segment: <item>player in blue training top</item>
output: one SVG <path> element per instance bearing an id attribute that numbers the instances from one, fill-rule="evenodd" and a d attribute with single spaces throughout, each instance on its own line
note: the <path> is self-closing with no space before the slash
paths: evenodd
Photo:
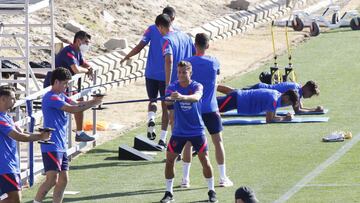
<path id="1" fill-rule="evenodd" d="M 174 101 L 166 103 L 174 106 L 174 126 L 172 130 L 172 134 L 167 147 L 165 172 L 166 184 L 166 191 L 164 197 L 160 202 L 165 203 L 174 201 L 173 196 L 174 168 L 175 160 L 181 152 L 184 146 L 189 141 L 198 153 L 199 159 L 203 168 L 203 174 L 208 184 L 208 190 L 209 202 L 217 202 L 214 187 L 214 181 L 211 163 L 209 159 L 207 141 L 205 134 L 203 121 L 201 117 L 201 99 L 203 92 L 203 86 L 195 81 L 191 80 L 192 67 L 190 63 L 182 60 L 178 65 L 177 70 L 178 80 L 167 87 L 166 93 L 171 95 L 167 99 Z"/>
<path id="2" fill-rule="evenodd" d="M 222 85 L 218 85 L 217 90 L 218 91 L 228 95 L 216 98 L 217 99 L 220 112 L 225 112 L 230 110 L 237 109 L 238 113 L 249 114 L 256 114 L 266 112 L 266 122 L 270 123 L 271 122 L 293 120 L 293 115 L 289 113 L 285 116 L 277 116 L 276 113 L 277 108 L 291 105 L 293 106 L 298 105 L 299 96 L 297 92 L 293 90 L 289 90 L 284 93 L 281 93 L 275 90 L 264 89 L 246 90 L 238 90 Z"/>
<path id="3" fill-rule="evenodd" d="M 215 149 L 216 158 L 218 165 L 220 177 L 219 185 L 222 187 L 229 187 L 233 185 L 232 181 L 226 176 L 225 157 L 225 151 L 221 132 L 223 129 L 216 98 L 216 86 L 217 76 L 220 72 L 220 65 L 218 60 L 214 57 L 205 55 L 206 50 L 209 48 L 209 37 L 204 33 L 198 33 L 195 38 L 196 55 L 184 60 L 190 62 L 193 70 L 192 79 L 202 84 L 204 88 L 204 91 L 202 99 L 202 109 L 201 107 L 202 118 L 207 129 L 211 136 Z M 190 180 L 189 175 L 191 163 L 191 149 L 189 143 L 185 147 L 183 154 L 183 177 L 181 187 L 188 188 L 190 185 Z"/>
<path id="4" fill-rule="evenodd" d="M 89 63 L 84 59 L 83 55 L 89 50 L 91 37 L 89 34 L 84 31 L 78 31 L 74 37 L 73 44 L 69 45 L 65 47 L 56 55 L 55 62 L 55 68 L 63 67 L 69 70 L 72 75 L 85 73 L 91 80 L 93 76 L 93 70 Z M 74 114 L 76 126 L 76 135 L 75 140 L 79 142 L 85 142 L 92 141 L 96 138 L 90 136 L 83 131 L 83 122 L 84 116 L 83 112 L 79 112 Z M 51 76 L 52 72 L 48 72 L 44 83 L 44 87 L 50 86 Z M 81 78 L 78 79 L 78 92 L 82 91 L 81 90 Z M 79 101 L 83 101 L 83 97 L 77 100 Z"/>
<path id="5" fill-rule="evenodd" d="M 20 165 L 19 155 L 16 141 L 28 142 L 40 140 L 45 140 L 50 138 L 50 132 L 32 133 L 33 134 L 23 133 L 22 130 L 17 126 L 16 126 L 12 118 L 8 113 L 13 107 L 15 103 L 15 96 L 14 89 L 9 86 L 0 86 L 0 202 L 19 203 L 21 202 L 21 192 Z"/>
<path id="6" fill-rule="evenodd" d="M 47 127 L 55 129 L 52 133 L 51 141 L 56 143 L 53 145 L 42 145 L 41 148 L 45 174 L 46 174 L 46 179 L 39 188 L 35 198 L 34 202 L 42 202 L 48 192 L 54 186 L 53 198 L 53 202 L 58 203 L 62 202 L 63 198 L 63 194 L 68 181 L 68 171 L 69 169 L 67 153 L 67 128 L 69 120 L 66 112 L 71 113 L 82 112 L 94 106 L 101 104 L 103 96 L 98 96 L 91 100 L 78 102 L 72 100 L 64 94 L 67 88 L 68 82 L 72 76 L 70 71 L 65 68 L 58 68 L 53 71 L 51 81 L 52 89 L 44 95 L 42 99 L 42 107 L 44 127 Z"/>
<path id="7" fill-rule="evenodd" d="M 316 82 L 310 80 L 303 86 L 297 83 L 291 82 L 285 82 L 277 84 L 269 85 L 271 84 L 262 83 L 258 83 L 248 88 L 243 88 L 244 90 L 255 89 L 271 89 L 279 91 L 280 93 L 284 93 L 288 90 L 295 90 L 299 95 L 299 99 L 304 98 L 304 99 L 309 98 L 310 98 L 315 95 L 317 96 L 321 93 L 320 92 L 318 85 Z M 323 112 L 324 110 L 322 106 L 318 106 L 314 108 L 310 108 L 304 107 L 300 99 L 298 105 L 294 107 L 294 111 L 295 113 L 316 112 Z"/>
<path id="8" fill-rule="evenodd" d="M 145 72 L 146 88 L 149 99 L 154 99 L 158 97 L 158 94 L 163 97 L 165 94 L 165 79 L 164 58 L 162 54 L 162 35 L 155 24 L 148 27 L 146 31 L 144 32 L 142 40 L 121 60 L 121 64 L 122 63 L 127 60 L 131 57 L 139 53 L 146 45 L 150 43 Z M 156 138 L 155 129 L 155 119 L 157 108 L 156 101 L 150 101 L 148 107 L 148 128 L 147 137 L 152 140 Z M 164 140 L 166 140 L 168 123 L 168 114 L 166 105 L 163 101 L 161 102 L 162 108 L 162 119 L 161 132 L 160 136 L 159 145 L 166 147 Z M 170 17 L 172 25 L 175 18 L 176 13 L 174 8 L 168 6 L 163 9 L 163 14 L 166 14 Z M 174 30 L 173 26 L 170 27 Z"/>
<path id="9" fill-rule="evenodd" d="M 179 31 L 171 31 L 170 27 L 171 19 L 166 15 L 163 14 L 156 17 L 156 25 L 160 32 L 163 36 L 162 51 L 164 57 L 165 79 L 165 84 L 166 86 L 177 79 L 177 64 L 182 60 L 190 57 L 195 54 L 195 48 L 193 44 L 192 40 L 186 33 Z M 169 124 L 173 127 L 173 114 L 172 105 L 168 106 L 169 112 Z M 166 144 L 166 136 L 161 140 Z"/>

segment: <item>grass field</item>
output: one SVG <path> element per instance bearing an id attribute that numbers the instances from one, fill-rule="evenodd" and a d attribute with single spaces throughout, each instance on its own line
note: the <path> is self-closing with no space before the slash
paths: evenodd
<path id="1" fill-rule="evenodd" d="M 327 115 L 331 120 L 327 123 L 299 124 L 272 124 L 256 126 L 236 126 L 226 127 L 224 131 L 224 139 L 227 155 L 227 164 L 228 174 L 236 185 L 230 188 L 215 188 L 220 202 L 233 202 L 233 194 L 238 186 L 247 185 L 253 188 L 261 202 L 273 202 L 278 199 L 321 164 L 348 143 L 354 142 L 353 146 L 349 147 L 349 151 L 328 167 L 324 168 L 304 185 L 300 185 L 287 202 L 305 203 L 310 202 L 318 203 L 323 202 L 360 202 L 360 170 L 359 161 L 360 145 L 355 142 L 360 131 L 359 119 L 360 115 L 359 100 L 360 87 L 359 82 L 360 71 L 359 56 L 360 33 L 344 30 L 340 32 L 336 31 L 325 33 L 297 47 L 293 52 L 293 61 L 300 83 L 305 83 L 308 79 L 316 80 L 320 85 L 321 95 L 304 102 L 305 106 L 321 105 L 331 110 Z M 164 161 L 165 153 L 158 153 L 155 160 L 151 162 L 141 162 L 121 161 L 117 160 L 118 146 L 122 144 L 133 145 L 133 136 L 145 133 L 145 128 L 138 128 L 117 139 L 97 147 L 89 152 L 77 158 L 71 162 L 69 191 L 81 191 L 76 195 L 66 195 L 64 202 L 157 202 L 162 198 L 164 191 Z M 176 202 L 200 202 L 207 199 L 207 187 L 201 173 L 200 165 L 198 160 L 194 160 L 191 170 L 191 188 L 187 189 L 176 188 L 174 193 Z M 270 63 L 257 70 L 238 77 L 226 83 L 235 87 L 241 87 L 259 82 L 257 77 L 261 71 L 267 70 Z M 336 130 L 350 130 L 354 135 L 353 139 L 340 143 L 322 143 L 320 138 Z M 34 196 L 38 185 L 23 192 L 24 202 L 30 202 Z M 213 147 L 210 143 L 211 156 L 215 174 L 216 183 L 218 183 L 218 171 L 214 157 Z M 175 185 L 179 186 L 181 179 L 181 164 L 177 164 L 176 169 Z M 287 64 L 287 59 L 284 55 L 280 60 L 279 64 Z M 51 202 L 51 198 L 47 198 L 45 202 Z"/>

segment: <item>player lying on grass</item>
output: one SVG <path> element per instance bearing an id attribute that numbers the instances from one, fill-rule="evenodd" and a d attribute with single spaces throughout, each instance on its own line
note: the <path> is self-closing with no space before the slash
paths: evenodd
<path id="1" fill-rule="evenodd" d="M 238 113 L 249 114 L 249 115 L 263 113 L 261 112 L 266 112 L 266 123 L 281 121 L 289 121 L 293 119 L 293 115 L 289 113 L 285 116 L 277 116 L 276 113 L 277 108 L 281 107 L 290 106 L 294 106 L 298 105 L 299 95 L 293 90 L 289 90 L 284 93 L 281 93 L 275 90 L 264 89 L 246 90 L 239 90 L 223 85 L 218 85 L 217 90 L 222 93 L 226 94 L 226 96 L 217 97 L 217 100 L 220 112 L 225 112 L 230 110 L 237 109 Z"/>
<path id="2" fill-rule="evenodd" d="M 319 87 L 317 83 L 313 81 L 310 80 L 304 85 L 303 86 L 297 83 L 291 82 L 285 82 L 277 84 L 269 85 L 271 84 L 262 83 L 258 83 L 248 88 L 243 88 L 243 90 L 260 89 L 270 89 L 279 91 L 280 93 L 284 93 L 288 90 L 294 90 L 298 93 L 299 97 L 299 101 L 298 105 L 294 106 L 294 111 L 297 115 L 297 113 L 316 112 L 323 112 L 324 110 L 322 106 L 318 106 L 314 108 L 310 108 L 304 107 L 300 99 L 303 98 L 305 99 L 310 98 L 315 95 L 318 96 L 320 93 Z"/>

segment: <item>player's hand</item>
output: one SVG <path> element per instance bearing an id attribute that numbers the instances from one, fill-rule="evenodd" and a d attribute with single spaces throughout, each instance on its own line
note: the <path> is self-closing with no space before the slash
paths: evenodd
<path id="1" fill-rule="evenodd" d="M 93 70 L 94 69 L 90 67 L 89 66 L 88 71 L 86 74 L 90 80 L 93 80 L 94 75 Z"/>
<path id="2" fill-rule="evenodd" d="M 316 112 L 323 112 L 324 110 L 325 109 L 321 106 L 317 106 L 315 109 Z"/>
<path id="3" fill-rule="evenodd" d="M 182 96 L 179 92 L 175 91 L 176 92 L 172 92 L 170 96 L 171 99 L 174 100 L 181 100 Z"/>
<path id="4" fill-rule="evenodd" d="M 130 59 L 129 58 L 125 56 L 120 62 L 121 66 L 126 60 Z"/>
<path id="5" fill-rule="evenodd" d="M 103 98 L 105 97 L 94 97 L 94 99 L 93 99 L 96 103 L 96 105 L 100 105 L 103 101 Z"/>
<path id="6" fill-rule="evenodd" d="M 39 136 L 40 138 L 40 140 L 49 140 L 51 137 L 51 131 L 41 131 Z"/>
<path id="7" fill-rule="evenodd" d="M 289 121 L 293 120 L 294 116 L 293 114 L 289 113 L 287 113 L 286 117 L 285 115 L 285 120 Z"/>

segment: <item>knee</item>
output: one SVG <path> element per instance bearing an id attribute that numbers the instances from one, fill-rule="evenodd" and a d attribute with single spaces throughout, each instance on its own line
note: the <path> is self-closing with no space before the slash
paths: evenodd
<path id="1" fill-rule="evenodd" d="M 59 177 L 58 182 L 66 185 L 67 184 L 69 180 L 68 176 L 62 176 L 64 177 Z"/>
<path id="2" fill-rule="evenodd" d="M 170 160 L 167 159 L 166 162 L 166 167 L 170 168 L 173 167 L 174 167 L 174 161 Z"/>
<path id="3" fill-rule="evenodd" d="M 223 139 L 221 135 L 222 134 L 217 133 L 219 134 L 215 134 L 211 135 L 212 137 L 212 141 L 215 146 L 219 146 L 223 141 Z"/>
<path id="4" fill-rule="evenodd" d="M 46 179 L 47 184 L 52 187 L 56 185 L 58 181 L 58 176 L 47 176 Z"/>

